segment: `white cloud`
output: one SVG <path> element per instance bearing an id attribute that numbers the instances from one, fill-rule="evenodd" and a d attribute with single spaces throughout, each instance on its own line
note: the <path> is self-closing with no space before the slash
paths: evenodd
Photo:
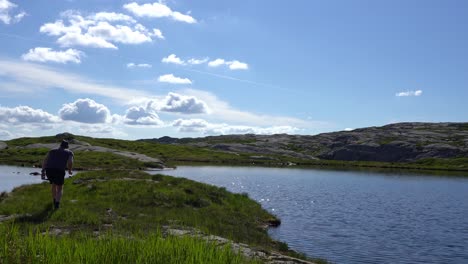
<path id="1" fill-rule="evenodd" d="M 190 24 L 198 22 L 195 19 L 189 15 L 186 15 L 176 11 L 174 13 L 173 11 L 171 17 L 178 21 L 185 22 Z"/>
<path id="2" fill-rule="evenodd" d="M 13 108 L 5 107 L 0 107 L 0 122 L 12 124 L 33 123 L 55 123 L 59 121 L 57 117 L 41 109 L 34 109 L 28 106 L 18 106 Z"/>
<path id="3" fill-rule="evenodd" d="M 208 66 L 213 67 L 218 67 L 224 65 L 228 66 L 230 70 L 247 70 L 248 68 L 248 64 L 246 63 L 235 60 L 231 61 L 227 61 L 223 59 L 219 58 L 212 61 L 208 62 Z"/>
<path id="4" fill-rule="evenodd" d="M 161 30 L 155 28 L 151 34 L 150 32 L 150 36 L 154 36 L 160 39 L 165 39 L 165 38 L 162 33 Z"/>
<path id="5" fill-rule="evenodd" d="M 210 62 L 208 58 L 198 59 L 192 58 L 187 61 L 185 61 L 174 54 L 170 54 L 170 55 L 162 59 L 163 64 L 164 63 L 171 63 L 181 65 L 188 65 L 186 64 L 194 65 L 198 65 L 203 64 L 208 62 L 208 66 L 211 67 L 219 67 L 225 65 L 226 67 L 227 65 L 230 70 L 246 70 L 249 68 L 247 63 L 244 63 L 237 60 L 229 61 L 219 58 L 216 59 L 211 61 Z"/>
<path id="6" fill-rule="evenodd" d="M 136 20 L 129 16 L 124 14 L 112 12 L 99 12 L 97 13 L 88 17 L 90 18 L 97 21 L 107 21 L 111 22 L 118 21 L 122 21 L 130 23 L 136 23 Z"/>
<path id="7" fill-rule="evenodd" d="M 21 12 L 17 14 L 13 15 L 10 15 L 10 11 L 16 8 L 18 6 L 17 5 L 7 0 L 0 0 L 0 21 L 1 21 L 5 24 L 15 23 L 21 21 L 23 17 L 27 15 L 25 12 Z"/>
<path id="8" fill-rule="evenodd" d="M 171 63 L 173 64 L 184 65 L 185 63 L 185 62 L 179 58 L 174 54 L 170 54 L 169 56 L 162 59 L 163 64 L 164 63 L 169 63 L 167 64 Z"/>
<path id="9" fill-rule="evenodd" d="M 145 107 L 138 106 L 134 106 L 128 109 L 124 117 L 124 123 L 130 125 L 147 125 L 158 126 L 163 125 L 163 123 L 159 118 L 153 106 L 153 101 L 149 101 Z"/>
<path id="10" fill-rule="evenodd" d="M 234 70 L 247 70 L 248 68 L 248 64 L 240 62 L 236 60 L 234 61 L 227 62 L 228 66 L 229 64 L 229 69 Z"/>
<path id="11" fill-rule="evenodd" d="M 216 59 L 212 61 L 211 60 L 208 64 L 208 66 L 213 67 L 217 67 L 225 64 L 225 60 L 223 59 L 217 58 L 219 59 Z"/>
<path id="12" fill-rule="evenodd" d="M 179 21 L 192 24 L 198 22 L 194 18 L 187 14 L 187 15 L 181 13 L 176 11 L 172 11 L 168 6 L 162 3 L 156 2 L 152 3 L 148 3 L 141 5 L 135 2 L 131 2 L 133 3 L 125 4 L 123 7 L 130 12 L 139 17 L 150 17 L 154 18 L 169 17 L 177 21 Z"/>
<path id="13" fill-rule="evenodd" d="M 289 125 L 290 126 L 304 128 L 312 128 L 329 126 L 329 124 L 325 122 L 313 121 L 307 121 L 293 117 L 281 116 L 275 116 L 258 114 L 240 110 L 233 107 L 227 102 L 220 99 L 210 92 L 191 89 L 184 89 L 184 94 L 193 96 L 206 103 L 210 108 L 210 118 L 215 120 L 218 122 L 227 122 L 233 124 L 241 124 L 253 126 L 261 126 L 268 127 Z"/>
<path id="14" fill-rule="evenodd" d="M 423 92 L 422 90 L 417 90 L 413 91 L 410 91 L 400 92 L 396 94 L 397 97 L 401 97 L 416 96 L 421 96 Z"/>
<path id="15" fill-rule="evenodd" d="M 81 28 L 76 26 L 65 26 L 62 20 L 58 20 L 53 23 L 47 23 L 41 26 L 39 30 L 42 33 L 44 33 L 51 36 L 58 36 L 63 34 L 72 33 L 77 33 L 77 34 L 81 33 Z"/>
<path id="16" fill-rule="evenodd" d="M 352 131 L 355 129 L 353 128 L 345 128 L 344 131 Z"/>
<path id="17" fill-rule="evenodd" d="M 187 78 L 183 78 L 177 77 L 172 74 L 164 74 L 166 75 L 159 76 L 158 80 L 159 82 L 163 82 L 175 84 L 191 84 L 192 82 L 191 80 Z"/>
<path id="18" fill-rule="evenodd" d="M 197 65 L 206 63 L 208 60 L 208 58 L 200 59 L 199 59 L 192 58 L 188 60 L 188 63 L 193 65 Z"/>
<path id="19" fill-rule="evenodd" d="M 77 46 L 81 46 L 97 48 L 102 48 L 119 49 L 115 45 L 101 38 L 93 36 L 73 33 L 67 33 L 58 39 L 57 41 L 60 45 L 64 47 Z"/>
<path id="20" fill-rule="evenodd" d="M 206 121 L 202 119 L 176 119 L 171 125 L 178 128 L 180 132 L 201 132 L 205 130 L 209 127 L 210 124 Z"/>
<path id="21" fill-rule="evenodd" d="M 230 125 L 223 123 L 218 124 L 214 123 L 210 123 L 205 120 L 201 119 L 176 119 L 172 124 L 172 126 L 177 127 L 180 132 L 200 132 L 207 135 L 217 135 L 240 134 L 246 134 L 250 133 L 257 134 L 279 134 L 284 133 L 291 134 L 295 133 L 300 129 L 290 126 L 280 126 L 264 127 L 250 126 Z"/>
<path id="22" fill-rule="evenodd" d="M 81 94 L 88 94 L 104 96 L 108 98 L 113 98 L 125 102 L 139 98 L 147 98 L 152 96 L 146 92 L 123 87 L 100 84 L 77 75 L 65 72 L 57 69 L 42 65 L 0 59 L 0 75 L 10 81 L 10 83 L 15 83 L 17 87 L 22 87 L 23 92 L 37 93 L 37 87 L 46 88 L 55 88 L 59 87 L 69 92 Z M 0 83 L 0 92 L 8 91 L 7 87 L 4 89 Z"/>
<path id="23" fill-rule="evenodd" d="M 186 96 L 170 92 L 166 97 L 160 104 L 158 108 L 159 111 L 171 112 L 187 114 L 196 114 L 209 113 L 210 109 L 205 102 L 193 96 Z"/>
<path id="24" fill-rule="evenodd" d="M 106 22 L 99 22 L 96 26 L 92 26 L 88 28 L 87 34 L 94 37 L 100 38 L 105 40 L 110 41 L 127 44 L 138 44 L 146 42 L 151 42 L 152 40 L 148 33 L 149 32 L 143 32 L 136 30 L 132 29 L 125 25 L 118 25 L 114 26 Z"/>
<path id="25" fill-rule="evenodd" d="M 79 122 L 84 123 L 89 123 L 93 124 L 98 123 L 104 123 L 108 122 L 111 118 L 110 112 L 108 108 L 102 104 L 96 103 L 94 100 L 87 98 L 83 99 L 79 99 L 72 103 L 66 104 L 59 110 L 59 115 L 63 120 L 67 120 Z"/>
<path id="26" fill-rule="evenodd" d="M 11 60 L 0 59 L 0 78 L 5 82 L 0 84 L 0 94 L 9 97 L 28 94 L 36 94 L 40 91 L 59 88 L 69 93 L 78 94 L 82 97 L 95 95 L 114 99 L 121 104 L 144 102 L 152 99 L 155 103 L 154 110 L 177 114 L 209 114 L 203 117 L 209 119 L 212 123 L 227 123 L 231 125 L 242 125 L 260 127 L 270 127 L 286 125 L 303 129 L 320 129 L 333 127 L 331 123 L 308 120 L 304 120 L 293 117 L 261 114 L 238 109 L 210 92 L 191 89 L 180 90 L 177 94 L 183 94 L 183 96 L 171 95 L 166 97 L 145 91 L 133 89 L 127 87 L 108 85 L 53 67 Z M 193 96 L 194 100 L 185 100 Z"/>
<path id="27" fill-rule="evenodd" d="M 55 51 L 50 48 L 41 47 L 37 47 L 33 49 L 30 49 L 28 53 L 22 55 L 22 59 L 28 61 L 49 62 L 63 63 L 63 64 L 68 62 L 79 63 L 81 62 L 81 57 L 83 54 L 81 51 L 73 49 L 68 49 L 64 51 Z"/>
<path id="28" fill-rule="evenodd" d="M 76 11 L 68 10 L 61 14 L 63 19 L 58 20 L 53 23 L 46 23 L 40 27 L 40 32 L 52 36 L 58 36 L 57 43 L 64 47 L 77 46 L 84 46 L 88 47 L 118 49 L 115 43 L 130 44 L 138 44 L 152 42 L 154 37 L 164 40 L 164 37 L 159 29 L 152 29 L 151 31 L 142 25 L 137 23 L 133 18 L 127 15 L 111 12 L 101 12 L 85 16 Z"/>
<path id="29" fill-rule="evenodd" d="M 128 63 L 127 66 L 127 68 L 151 68 L 152 66 L 152 65 L 144 63 L 139 64 L 133 63 Z"/>

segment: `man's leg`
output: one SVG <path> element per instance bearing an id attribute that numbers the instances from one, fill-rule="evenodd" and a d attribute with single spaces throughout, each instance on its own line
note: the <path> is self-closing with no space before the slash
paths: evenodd
<path id="1" fill-rule="evenodd" d="M 55 184 L 51 184 L 51 189 L 52 197 L 55 205 L 57 193 L 56 192 L 56 186 Z"/>
<path id="2" fill-rule="evenodd" d="M 52 193 L 54 202 L 54 206 L 57 210 L 59 208 L 60 202 L 63 192 L 63 185 L 52 184 Z"/>
<path id="3" fill-rule="evenodd" d="M 55 200 L 58 202 L 60 202 L 62 197 L 63 191 L 63 185 L 56 185 L 56 193 Z"/>

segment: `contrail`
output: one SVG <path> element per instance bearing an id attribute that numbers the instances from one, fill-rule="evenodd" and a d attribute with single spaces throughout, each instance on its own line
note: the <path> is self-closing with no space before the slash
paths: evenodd
<path id="1" fill-rule="evenodd" d="M 212 73 L 210 72 L 203 71 L 192 69 L 183 69 L 183 70 L 212 76 L 219 78 L 230 80 L 247 83 L 259 86 L 261 86 L 278 89 L 285 90 L 287 90 L 282 88 L 281 87 L 263 83 L 256 82 L 244 79 L 235 78 L 230 76 Z"/>

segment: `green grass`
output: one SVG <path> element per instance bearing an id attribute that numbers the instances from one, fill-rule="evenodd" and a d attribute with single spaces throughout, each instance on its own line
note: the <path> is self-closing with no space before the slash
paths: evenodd
<path id="1" fill-rule="evenodd" d="M 48 183 L 23 186 L 14 189 L 11 194 L 0 197 L 0 215 L 18 215 L 16 219 L 0 225 L 7 226 L 0 231 L 0 236 L 14 226 L 21 230 L 31 230 L 16 236 L 17 243 L 21 245 L 8 254 L 7 259 L 21 254 L 29 263 L 28 246 L 36 239 L 42 239 L 36 235 L 46 231 L 51 227 L 70 231 L 70 238 L 63 238 L 65 244 L 80 244 L 84 241 L 83 249 L 105 247 L 100 251 L 111 250 L 115 246 L 127 243 L 131 244 L 121 246 L 133 252 L 132 240 L 122 241 L 122 238 L 139 237 L 143 234 L 152 235 L 163 226 L 170 226 L 176 228 L 194 228 L 206 234 L 212 234 L 268 250 L 276 250 L 294 256 L 302 256 L 292 251 L 283 243 L 273 241 L 268 235 L 264 227 L 269 222 L 277 218 L 261 208 L 260 204 L 250 199 L 247 195 L 231 193 L 222 188 L 195 182 L 190 180 L 162 175 L 152 175 L 136 170 L 101 171 L 83 172 L 71 178 L 66 179 L 61 209 L 53 211 Z M 111 245 L 108 250 L 105 243 L 88 239 L 96 231 L 112 234 L 108 238 Z M 156 236 L 146 241 L 142 241 L 142 247 L 150 247 L 159 240 Z M 48 248 L 40 248 L 41 252 L 54 251 L 54 244 Z M 7 242 L 3 241 L 0 248 L 11 247 Z M 179 243 L 193 243 L 198 247 L 202 247 L 191 240 Z M 100 262 L 102 256 L 97 256 L 96 260 Z M 208 261 L 205 263 L 217 263 Z M 77 255 L 71 256 L 76 259 Z"/>
<path id="2" fill-rule="evenodd" d="M 258 245 L 267 245 L 272 242 L 265 230 L 259 227 L 275 217 L 245 195 L 228 193 L 225 189 L 199 183 L 185 179 L 159 175 L 152 175 L 139 171 L 96 171 L 80 173 L 76 176 L 66 180 L 64 200 L 62 204 L 66 210 L 52 211 L 49 187 L 47 183 L 16 188 L 0 205 L 0 215 L 29 214 L 29 217 L 24 217 L 20 222 L 29 223 L 34 223 L 67 227 L 75 227 L 92 230 L 101 228 L 105 224 L 111 224 L 121 230 L 153 230 L 162 225 L 173 224 L 194 227 L 208 233 L 230 238 L 236 241 Z M 107 212 L 112 208 L 112 213 Z"/>
<path id="3" fill-rule="evenodd" d="M 349 161 L 327 160 L 297 160 L 293 161 L 299 166 L 306 167 L 328 168 L 333 169 L 335 168 L 340 169 L 344 168 L 349 169 L 388 169 L 395 170 L 393 169 L 402 170 L 417 170 L 429 173 L 439 174 L 441 172 L 449 173 L 454 172 L 453 175 L 462 176 L 468 176 L 468 158 L 450 158 L 446 159 L 436 158 L 431 158 L 427 159 L 423 159 L 412 162 L 386 162 L 364 161 Z"/>
<path id="4" fill-rule="evenodd" d="M 116 154 L 109 153 L 86 151 L 88 152 L 79 151 L 75 151 L 75 161 L 74 168 L 82 169 L 86 170 L 98 168 L 105 169 L 136 169 L 140 168 L 153 167 L 153 165 L 151 164 L 136 160 L 127 158 Z M 49 150 L 45 148 L 25 149 L 21 148 L 9 147 L 8 149 L 0 150 L 0 164 L 21 165 L 29 167 L 34 166 L 40 167 L 44 158 Z"/>
<path id="5" fill-rule="evenodd" d="M 423 159 L 411 163 L 417 166 L 421 166 L 433 168 L 436 168 L 440 170 L 448 170 L 452 169 L 457 168 L 460 170 L 467 170 L 468 172 L 468 158 L 464 157 L 463 157 L 458 158 L 440 159 L 435 158 L 431 158 Z"/>
<path id="6" fill-rule="evenodd" d="M 219 247 L 214 244 L 191 237 L 164 237 L 157 231 L 146 235 L 142 234 L 129 237 L 123 237 L 109 232 L 97 238 L 87 233 L 81 233 L 70 236 L 54 236 L 29 229 L 25 232 L 21 232 L 17 226 L 12 225 L 8 226 L 0 225 L 0 263 L 163 263 L 167 264 L 192 263 L 255 263 L 234 252 L 228 246 Z"/>
<path id="7" fill-rule="evenodd" d="M 70 135 L 55 137 L 22 138 L 6 141 L 9 147 L 7 150 L 0 150 L 0 164 L 10 164 L 19 165 L 24 164 L 28 165 L 37 163 L 44 158 L 40 155 L 24 158 L 23 155 L 28 150 L 18 150 L 17 146 L 20 147 L 35 143 L 59 143 L 62 138 L 70 140 L 73 139 L 88 143 L 94 146 L 100 146 L 119 150 L 137 152 L 154 158 L 158 158 L 168 166 L 174 166 L 185 163 L 224 164 L 262 165 L 269 166 L 289 162 L 292 158 L 279 155 L 275 155 L 261 154 L 264 156 L 275 158 L 275 162 L 267 160 L 260 160 L 249 158 L 252 156 L 257 156 L 260 154 L 250 153 L 228 153 L 207 148 L 179 145 L 163 144 L 145 141 L 133 141 L 103 138 L 93 138 L 81 136 Z M 108 168 L 112 168 L 117 165 L 119 168 L 128 166 L 127 168 L 155 167 L 154 164 L 125 164 L 125 162 L 120 162 L 126 165 L 119 165 L 119 162 L 111 162 L 107 167 L 105 163 L 101 166 L 92 158 L 88 158 L 85 163 L 77 165 L 77 167 L 84 168 L 95 168 L 99 167 Z M 89 152 L 85 152 L 84 161 Z M 98 155 L 107 155 L 105 154 L 95 154 Z M 116 156 L 115 161 L 119 160 Z M 3 151 L 3 160 L 1 157 Z"/>

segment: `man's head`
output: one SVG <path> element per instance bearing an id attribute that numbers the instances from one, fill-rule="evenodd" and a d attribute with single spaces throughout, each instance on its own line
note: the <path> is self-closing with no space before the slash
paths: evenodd
<path id="1" fill-rule="evenodd" d="M 69 148 L 69 142 L 66 140 L 62 140 L 61 145 L 60 143 L 60 147 L 65 149 Z"/>

